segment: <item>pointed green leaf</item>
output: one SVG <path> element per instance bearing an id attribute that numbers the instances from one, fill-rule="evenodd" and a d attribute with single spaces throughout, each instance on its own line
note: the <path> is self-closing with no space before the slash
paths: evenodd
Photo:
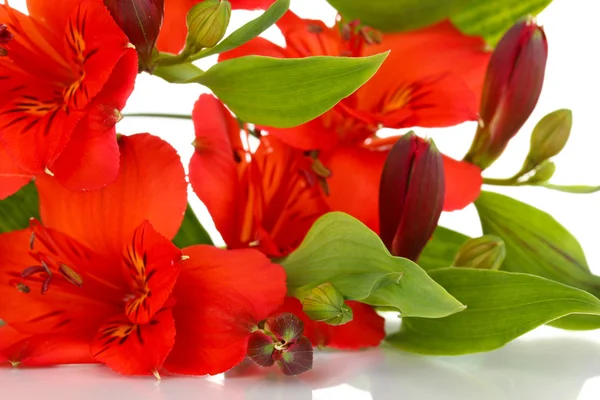
<path id="1" fill-rule="evenodd" d="M 218 54 L 231 50 L 244 44 L 258 36 L 278 21 L 285 13 L 289 8 L 290 4 L 290 0 L 277 0 L 263 13 L 258 17 L 242 26 L 227 37 L 214 47 L 201 52 L 194 58 L 197 59 L 203 58 L 211 55 Z"/>
<path id="2" fill-rule="evenodd" d="M 428 318 L 438 318 L 461 311 L 465 307 L 437 284 L 418 265 L 407 259 L 391 256 L 377 235 L 356 219 L 344 213 L 335 212 L 329 213 L 317 220 L 298 249 L 279 262 L 285 269 L 287 274 L 288 294 L 293 296 L 296 290 L 303 287 L 314 287 L 322 283 L 330 282 L 348 299 L 357 300 L 370 305 L 395 307 L 405 316 L 418 316 Z"/>
<path id="3" fill-rule="evenodd" d="M 446 268 L 451 266 L 458 251 L 464 243 L 471 239 L 467 236 L 444 227 L 437 227 L 432 237 L 425 247 L 418 260 L 419 266 L 427 271 L 442 268 Z"/>
<path id="4" fill-rule="evenodd" d="M 573 185 L 559 185 L 543 182 L 541 183 L 535 184 L 535 186 L 538 186 L 567 193 L 580 194 L 589 194 L 594 193 L 600 191 L 600 186 Z"/>
<path id="5" fill-rule="evenodd" d="M 248 56 L 220 62 L 199 76 L 195 81 L 210 88 L 241 120 L 257 124 L 278 127 L 293 127 L 314 119 L 330 109 L 341 100 L 354 92 L 374 75 L 388 54 L 383 53 L 374 56 L 361 58 L 341 57 L 312 57 L 297 59 L 282 59 L 258 56 Z"/>
<path id="6" fill-rule="evenodd" d="M 475 204 L 481 220 L 484 233 L 501 237 L 506 245 L 507 253 L 502 269 L 513 272 L 522 272 L 547 278 L 571 286 L 585 290 L 596 296 L 600 295 L 600 278 L 591 273 L 581 246 L 571 234 L 551 216 L 536 208 L 506 196 L 489 192 L 482 192 Z M 600 328 L 600 318 L 595 317 L 576 317 L 577 321 L 586 321 L 577 328 L 577 324 L 573 324 L 563 321 L 557 322 L 558 325 L 572 329 L 589 329 Z"/>
<path id="7" fill-rule="evenodd" d="M 39 219 L 39 202 L 37 190 L 34 183 L 31 182 L 22 188 L 16 193 L 3 200 L 0 200 L 0 233 L 5 232 L 9 232 L 14 230 L 23 229 L 28 227 L 30 218 L 34 218 Z"/>
<path id="8" fill-rule="evenodd" d="M 495 46 L 503 35 L 516 21 L 529 15 L 536 15 L 546 8 L 553 0 L 470 0 L 467 4 L 458 11 L 451 14 L 451 20 L 456 27 L 468 35 L 478 36 L 482 36 L 490 45 Z"/>
<path id="9" fill-rule="evenodd" d="M 213 243 L 208 233 L 201 224 L 191 207 L 188 203 L 182 224 L 178 232 L 172 242 L 178 247 L 181 248 L 199 244 L 207 244 L 212 245 Z"/>
<path id="10" fill-rule="evenodd" d="M 403 318 L 399 332 L 388 337 L 387 341 L 394 346 L 405 350 L 424 354 L 439 355 L 457 355 L 494 350 L 529 331 L 541 325 L 568 315 L 578 314 L 600 315 L 600 300 L 585 291 L 532 275 L 486 270 L 449 268 L 432 271 L 431 276 L 451 294 L 467 306 L 465 311 L 441 319 Z"/>
<path id="11" fill-rule="evenodd" d="M 367 2 L 363 0 L 327 0 L 331 5 L 339 11 L 347 20 L 359 20 L 365 25 L 388 32 L 395 32 L 411 30 L 431 25 L 448 17 L 468 4 L 472 0 L 371 0 Z"/>

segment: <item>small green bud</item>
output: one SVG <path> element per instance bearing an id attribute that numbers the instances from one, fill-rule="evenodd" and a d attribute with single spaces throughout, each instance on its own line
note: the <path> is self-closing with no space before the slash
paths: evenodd
<path id="1" fill-rule="evenodd" d="M 533 130 L 531 138 L 530 150 L 526 160 L 526 164 L 533 168 L 538 165 L 556 155 L 563 149 L 567 142 L 569 137 L 572 125 L 572 112 L 567 109 L 560 109 L 548 114 L 540 120 Z"/>
<path id="2" fill-rule="evenodd" d="M 339 291 L 332 283 L 324 283 L 312 289 L 308 295 L 302 300 L 303 310 L 308 316 L 312 320 L 320 322 L 325 322 L 331 325 L 342 325 L 353 320 L 353 310 L 345 303 L 343 295 Z"/>
<path id="3" fill-rule="evenodd" d="M 187 15 L 187 21 L 188 33 L 184 52 L 188 54 L 195 54 L 205 48 L 210 48 L 215 46 L 223 37 L 229 24 L 231 13 L 231 3 L 227 0 L 204 0 L 194 6 Z"/>
<path id="4" fill-rule="evenodd" d="M 546 182 L 551 179 L 554 174 L 556 170 L 556 166 L 552 161 L 546 160 L 541 163 L 536 169 L 534 175 L 530 178 L 528 180 L 529 183 L 537 183 Z"/>
<path id="5" fill-rule="evenodd" d="M 468 240 L 459 250 L 453 264 L 453 267 L 498 270 L 503 263 L 506 253 L 505 244 L 501 238 L 491 235 L 485 235 L 481 237 Z"/>

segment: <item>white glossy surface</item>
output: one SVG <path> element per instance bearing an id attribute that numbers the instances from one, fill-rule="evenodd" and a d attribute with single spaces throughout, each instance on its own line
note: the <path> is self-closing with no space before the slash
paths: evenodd
<path id="1" fill-rule="evenodd" d="M 284 377 L 273 369 L 238 368 L 227 374 L 204 378 L 165 376 L 159 382 L 152 377 L 128 378 L 119 375 L 102 366 L 72 366 L 43 369 L 20 369 L 0 368 L 0 387 L 1 399 L 119 400 L 126 399 L 161 400 L 174 399 L 275 400 L 342 399 L 355 400 L 410 399 L 479 400 L 595 400 L 600 398 L 600 335 L 588 333 L 564 333 L 548 328 L 543 328 L 494 352 L 458 357 L 424 357 L 389 349 L 377 349 L 360 352 L 317 353 L 314 370 L 298 377 Z"/>

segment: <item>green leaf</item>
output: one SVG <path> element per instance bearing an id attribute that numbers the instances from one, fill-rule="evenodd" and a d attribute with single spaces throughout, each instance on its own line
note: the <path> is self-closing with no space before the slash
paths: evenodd
<path id="1" fill-rule="evenodd" d="M 34 183 L 31 182 L 22 188 L 16 193 L 3 200 L 0 200 L 0 233 L 23 229 L 29 227 L 29 220 L 32 218 L 40 219 L 39 210 L 39 202 L 37 190 Z"/>
<path id="2" fill-rule="evenodd" d="M 392 32 L 411 30 L 431 25 L 448 17 L 468 4 L 472 0 L 370 0 L 366 2 L 362 0 L 327 0 L 335 8 L 348 20 L 360 20 L 363 24 L 383 31 Z"/>
<path id="3" fill-rule="evenodd" d="M 536 15 L 546 8 L 553 0 L 470 0 L 459 11 L 455 12 L 451 15 L 451 20 L 456 27 L 468 35 L 473 35 L 482 36 L 491 46 L 495 46 L 507 30 L 518 20 L 529 15 Z"/>
<path id="4" fill-rule="evenodd" d="M 293 127 L 313 119 L 329 110 L 342 99 L 350 95 L 373 76 L 388 54 L 383 53 L 374 56 L 361 58 L 339 57 L 313 57 L 297 59 L 281 59 L 258 56 L 248 56 L 220 62 L 198 77 L 195 81 L 208 87 L 242 120 L 256 124 L 277 127 Z"/>
<path id="5" fill-rule="evenodd" d="M 567 193 L 582 194 L 589 194 L 594 193 L 600 191 L 600 186 L 573 185 L 557 185 L 549 183 L 543 182 L 541 183 L 537 183 L 533 186 L 538 186 Z"/>
<path id="6" fill-rule="evenodd" d="M 506 259 L 501 269 L 513 272 L 522 272 L 547 278 L 571 286 L 585 290 L 596 296 L 600 295 L 600 278 L 591 273 L 581 246 L 571 234 L 551 216 L 536 208 L 506 196 L 489 192 L 482 192 L 480 196 L 475 202 L 482 224 L 483 232 L 501 237 L 505 242 L 507 249 Z M 562 327 L 570 326 L 570 329 L 584 329 L 600 328 L 600 318 L 594 317 L 576 318 L 585 322 L 580 328 L 576 328 L 577 324 L 562 321 L 558 324 Z"/>
<path id="7" fill-rule="evenodd" d="M 194 65 L 190 62 L 186 63 L 171 65 L 160 65 L 153 70 L 153 75 L 157 76 L 170 83 L 177 83 L 181 84 L 188 83 L 193 83 L 198 77 L 204 73 L 204 71 Z"/>
<path id="8" fill-rule="evenodd" d="M 290 0 L 277 0 L 263 13 L 255 19 L 247 23 L 235 31 L 214 47 L 200 52 L 194 59 L 198 59 L 228 51 L 240 46 L 257 37 L 281 18 L 289 8 L 290 4 Z"/>
<path id="9" fill-rule="evenodd" d="M 386 306 L 395 307 L 405 316 L 418 316 L 428 318 L 437 318 L 446 316 L 463 310 L 464 306 L 431 279 L 424 270 L 408 259 L 391 256 L 377 235 L 356 219 L 344 213 L 334 212 L 329 213 L 317 220 L 298 249 L 279 262 L 285 269 L 287 274 L 288 294 L 293 296 L 297 289 L 317 286 L 326 282 L 333 284 L 347 299 L 356 300 L 375 306 Z"/>
<path id="10" fill-rule="evenodd" d="M 427 271 L 442 268 L 446 268 L 451 266 L 458 251 L 464 243 L 470 239 L 470 237 L 443 227 L 437 227 L 432 237 L 425 247 L 418 260 L 418 264 Z"/>
<path id="11" fill-rule="evenodd" d="M 486 270 L 449 268 L 430 272 L 431 276 L 451 294 L 467 306 L 465 311 L 441 319 L 403 318 L 399 332 L 388 337 L 387 342 L 404 350 L 425 354 L 438 355 L 457 355 L 494 350 L 529 331 L 543 324 L 571 314 L 587 314 L 600 315 L 600 300 L 585 291 L 532 275 Z"/>
<path id="12" fill-rule="evenodd" d="M 210 236 L 201 224 L 191 207 L 188 203 L 181 227 L 172 242 L 179 248 L 184 248 L 190 246 L 200 244 L 205 244 L 214 245 L 210 237 Z"/>

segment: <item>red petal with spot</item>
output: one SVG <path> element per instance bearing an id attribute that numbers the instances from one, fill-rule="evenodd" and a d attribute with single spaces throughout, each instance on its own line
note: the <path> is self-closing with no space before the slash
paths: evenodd
<path id="1" fill-rule="evenodd" d="M 83 244 L 102 254 L 112 257 L 120 257 L 124 244 L 130 240 L 132 233 L 144 220 L 148 220 L 159 233 L 170 239 L 175 235 L 180 226 L 187 203 L 187 185 L 184 171 L 177 153 L 167 142 L 148 134 L 139 134 L 131 136 L 122 136 L 119 143 L 121 154 L 119 175 L 114 183 L 102 189 L 85 193 L 71 191 L 62 187 L 56 180 L 46 176 L 40 176 L 36 181 L 40 198 L 40 211 L 45 225 L 56 229 L 75 237 Z M 115 210 L 120 210 L 117 216 Z"/>
<path id="2" fill-rule="evenodd" d="M 107 321 L 101 326 L 93 340 L 91 347 L 91 352 L 95 360 L 103 363 L 117 372 L 126 375 L 150 375 L 161 368 L 175 341 L 175 326 L 171 309 L 164 309 L 159 312 L 146 324 L 132 324 L 126 316 L 116 316 Z"/>
<path id="3" fill-rule="evenodd" d="M 134 231 L 132 240 L 126 247 L 124 253 L 124 271 L 126 278 L 135 297 L 127 301 L 125 305 L 126 314 L 132 323 L 143 324 L 148 323 L 152 318 L 163 306 L 169 297 L 172 291 L 179 273 L 179 265 L 181 261 L 182 252 L 167 239 L 154 230 L 150 223 L 146 221 Z"/>
<path id="4" fill-rule="evenodd" d="M 281 358 L 277 361 L 285 375 L 298 375 L 312 369 L 313 361 L 313 349 L 310 340 L 305 337 L 301 337 L 299 340 L 282 353 Z"/>
<path id="5" fill-rule="evenodd" d="M 234 152 L 239 156 L 243 151 L 240 136 L 240 127 L 237 121 L 219 100 L 212 96 L 204 94 L 200 96 L 194 107 L 192 116 L 194 123 L 196 139 L 194 143 L 195 149 L 190 162 L 189 171 L 189 177 L 192 188 L 208 209 L 218 230 L 227 244 L 231 247 L 239 247 L 243 208 L 243 198 L 237 171 L 237 165 L 234 159 Z"/>
<path id="6" fill-rule="evenodd" d="M 284 304 L 276 313 L 287 312 L 292 313 L 301 319 L 304 323 L 304 335 L 316 346 L 321 346 L 342 349 L 354 350 L 364 348 L 378 346 L 385 337 L 384 324 L 384 319 L 376 313 L 372 307 L 355 301 L 347 301 L 346 303 L 352 308 L 353 314 L 353 320 L 343 325 L 337 326 L 330 325 L 323 322 L 316 322 L 311 320 L 302 310 L 302 304 L 298 299 L 291 297 L 286 297 Z"/>
<path id="7" fill-rule="evenodd" d="M 44 22 L 48 27 L 54 31 L 63 31 L 72 12 L 82 0 L 62 0 L 59 2 L 50 2 L 46 0 L 26 0 L 27 6 L 29 14 L 31 17 Z"/>
<path id="8" fill-rule="evenodd" d="M 124 106 L 133 89 L 137 72 L 137 59 L 134 49 L 129 49 L 119 61 L 100 93 L 95 97 L 85 117 L 76 127 L 69 142 L 54 164 L 50 168 L 62 185 L 69 189 L 76 190 L 87 189 L 92 191 L 115 181 L 119 171 L 119 148 L 116 138 L 115 125 L 121 117 L 119 112 Z"/>
<path id="9" fill-rule="evenodd" d="M 184 249 L 184 253 L 191 258 L 182 263 L 180 276 L 175 287 L 174 293 L 177 303 L 173 310 L 177 332 L 177 339 L 173 349 L 165 363 L 165 368 L 174 373 L 197 375 L 221 373 L 240 363 L 246 355 L 249 337 L 259 321 L 266 319 L 280 306 L 285 295 L 285 274 L 283 268 L 270 262 L 265 256 L 258 251 L 249 249 L 241 250 L 224 250 L 208 246 L 199 245 Z"/>
<path id="10" fill-rule="evenodd" d="M 22 230 L 0 235 L 0 299 L 0 318 L 21 332 L 31 334 L 49 334 L 66 335 L 78 333 L 91 334 L 97 329 L 99 322 L 123 308 L 119 304 L 125 291 L 123 279 L 113 272 L 121 272 L 111 267 L 116 262 L 101 257 L 65 235 L 34 225 L 36 234 L 33 243 L 33 253 L 37 257 L 30 256 L 31 230 Z M 47 293 L 42 296 L 41 288 L 45 275 L 35 274 L 25 278 L 21 277 L 22 271 L 31 266 L 40 265 L 39 254 L 46 255 L 45 259 L 56 261 L 48 265 L 53 274 Z M 78 287 L 64 278 L 58 269 L 58 263 L 63 263 L 74 269 L 81 278 L 84 286 Z"/>
<path id="11" fill-rule="evenodd" d="M 7 325 L 0 327 L 0 365 L 6 362 L 17 365 L 21 367 L 39 367 L 66 364 L 89 364 L 95 362 L 90 353 L 90 337 L 84 336 L 52 335 L 29 335 L 20 333 Z"/>

